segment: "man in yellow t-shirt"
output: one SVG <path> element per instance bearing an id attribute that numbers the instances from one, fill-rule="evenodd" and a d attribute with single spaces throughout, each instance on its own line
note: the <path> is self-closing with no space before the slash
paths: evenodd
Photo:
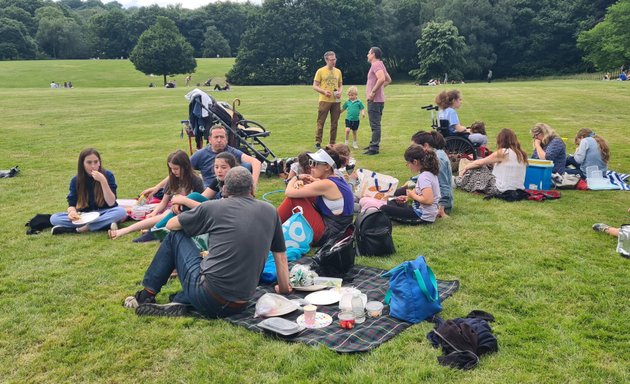
<path id="1" fill-rule="evenodd" d="M 337 135 L 338 121 L 341 113 L 340 102 L 343 87 L 341 71 L 335 67 L 336 63 L 336 55 L 333 51 L 329 51 L 324 54 L 325 66 L 317 70 L 313 82 L 313 89 L 320 94 L 319 99 L 317 125 L 315 139 L 315 147 L 321 148 L 323 129 L 328 113 L 330 113 L 331 118 L 330 139 L 330 144 L 335 144 Z"/>

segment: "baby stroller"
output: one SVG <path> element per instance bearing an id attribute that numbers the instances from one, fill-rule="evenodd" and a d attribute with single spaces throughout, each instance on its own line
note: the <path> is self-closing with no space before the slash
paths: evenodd
<path id="1" fill-rule="evenodd" d="M 182 134 L 184 130 L 188 133 L 190 152 L 193 153 L 192 144 L 192 138 L 194 137 L 197 149 L 201 149 L 208 140 L 210 127 L 216 124 L 222 125 L 228 133 L 228 144 L 261 161 L 263 170 L 269 175 L 279 173 L 278 160 L 273 152 L 261 139 L 271 134 L 259 123 L 245 119 L 241 114 L 236 111 L 236 106 L 240 104 L 240 99 L 235 99 L 232 105 L 215 99 L 199 89 L 195 89 L 185 96 L 190 102 L 189 107 L 189 119 L 180 121 L 183 125 Z"/>
<path id="2" fill-rule="evenodd" d="M 449 157 L 454 175 L 457 174 L 460 160 L 465 159 L 472 161 L 477 159 L 477 157 L 484 157 L 487 151 L 484 146 L 477 146 L 470 141 L 467 137 L 467 134 L 459 134 L 453 135 L 449 133 L 449 120 L 438 120 L 437 114 L 434 112 L 440 109 L 436 106 L 428 105 L 420 108 L 431 112 L 431 128 L 441 133 L 445 140 L 445 151 Z"/>

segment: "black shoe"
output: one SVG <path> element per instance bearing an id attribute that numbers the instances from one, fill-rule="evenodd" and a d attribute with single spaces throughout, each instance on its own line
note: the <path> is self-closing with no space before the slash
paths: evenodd
<path id="1" fill-rule="evenodd" d="M 315 143 L 315 147 L 318 149 L 322 148 L 321 147 L 321 144 L 319 143 Z"/>
<path id="2" fill-rule="evenodd" d="M 191 307 L 187 305 L 178 303 L 160 304 L 150 303 L 140 305 L 136 309 L 136 314 L 139 316 L 157 316 L 178 317 L 191 316 Z"/>
<path id="3" fill-rule="evenodd" d="M 74 227 L 68 227 L 57 225 L 59 226 L 55 226 L 51 229 L 51 233 L 52 235 L 69 234 L 78 234 L 78 233 Z"/>
<path id="4" fill-rule="evenodd" d="M 153 233 L 151 231 L 147 231 L 136 239 L 132 240 L 132 242 L 137 243 L 142 243 L 147 242 L 156 241 L 157 239 L 153 237 Z"/>
<path id="5" fill-rule="evenodd" d="M 370 150 L 371 147 L 369 146 L 365 147 L 364 146 L 363 150 Z"/>
<path id="6" fill-rule="evenodd" d="M 156 303 L 155 296 L 150 293 L 147 290 L 143 289 L 138 291 L 132 296 L 127 297 L 123 303 L 124 308 L 136 308 L 142 304 L 152 303 Z"/>
<path id="7" fill-rule="evenodd" d="M 366 155 L 375 155 L 379 154 L 379 151 L 377 150 L 368 150 L 363 153 Z"/>

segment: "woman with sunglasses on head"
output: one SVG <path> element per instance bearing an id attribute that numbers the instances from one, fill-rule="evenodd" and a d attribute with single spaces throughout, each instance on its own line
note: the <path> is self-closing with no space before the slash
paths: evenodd
<path id="1" fill-rule="evenodd" d="M 554 163 L 552 173 L 565 174 L 566 149 L 566 145 L 553 128 L 546 124 L 542 123 L 536 123 L 530 132 L 534 141 L 534 151 L 532 155 L 533 159 L 550 160 Z"/>
<path id="2" fill-rule="evenodd" d="M 354 204 L 354 199 L 351 187 L 343 178 L 337 175 L 335 171 L 342 166 L 342 161 L 338 153 L 332 149 L 321 149 L 314 153 L 309 153 L 310 175 L 304 174 L 295 176 L 288 181 L 285 193 L 286 197 L 277 210 L 282 222 L 286 221 L 293 213 L 293 209 L 298 206 L 302 207 L 304 216 L 311 226 L 314 232 L 313 245 L 321 245 L 330 237 L 341 232 L 347 225 L 352 224 Z"/>

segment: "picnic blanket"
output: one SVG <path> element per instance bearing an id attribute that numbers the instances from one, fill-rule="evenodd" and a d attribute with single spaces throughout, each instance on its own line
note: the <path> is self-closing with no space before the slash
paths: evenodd
<path id="1" fill-rule="evenodd" d="M 318 312 L 324 312 L 333 317 L 333 323 L 325 328 L 315 329 L 307 329 L 291 337 L 283 337 L 272 333 L 268 334 L 292 342 L 302 342 L 312 346 L 323 345 L 335 351 L 343 353 L 368 351 L 385 342 L 412 325 L 408 323 L 389 316 L 389 306 L 384 307 L 382 316 L 375 318 L 367 317 L 364 323 L 356 325 L 353 329 L 347 330 L 338 326 L 337 315 L 339 311 L 337 303 L 327 306 L 318 306 Z M 354 280 L 349 284 L 367 294 L 368 301 L 374 300 L 383 302 L 388 287 L 389 279 L 381 277 L 385 270 L 363 266 L 355 265 L 349 274 L 354 274 Z M 261 333 L 266 332 L 256 326 L 263 318 L 254 318 L 256 300 L 264 294 L 273 291 L 273 285 L 264 285 L 258 287 L 254 297 L 244 312 L 226 318 L 224 319 L 236 325 L 245 327 L 252 331 Z M 449 281 L 438 280 L 438 288 L 440 300 L 443 301 L 452 295 L 459 287 L 459 280 Z M 294 321 L 303 313 L 298 310 L 284 316 L 288 320 Z M 287 297 L 291 299 L 304 298 L 309 292 L 295 292 Z"/>
<path id="2" fill-rule="evenodd" d="M 617 187 L 617 189 L 626 191 L 630 191 L 630 185 L 627 184 L 627 180 L 630 175 L 616 172 L 617 171 L 608 170 L 606 176 L 611 184 Z"/>

